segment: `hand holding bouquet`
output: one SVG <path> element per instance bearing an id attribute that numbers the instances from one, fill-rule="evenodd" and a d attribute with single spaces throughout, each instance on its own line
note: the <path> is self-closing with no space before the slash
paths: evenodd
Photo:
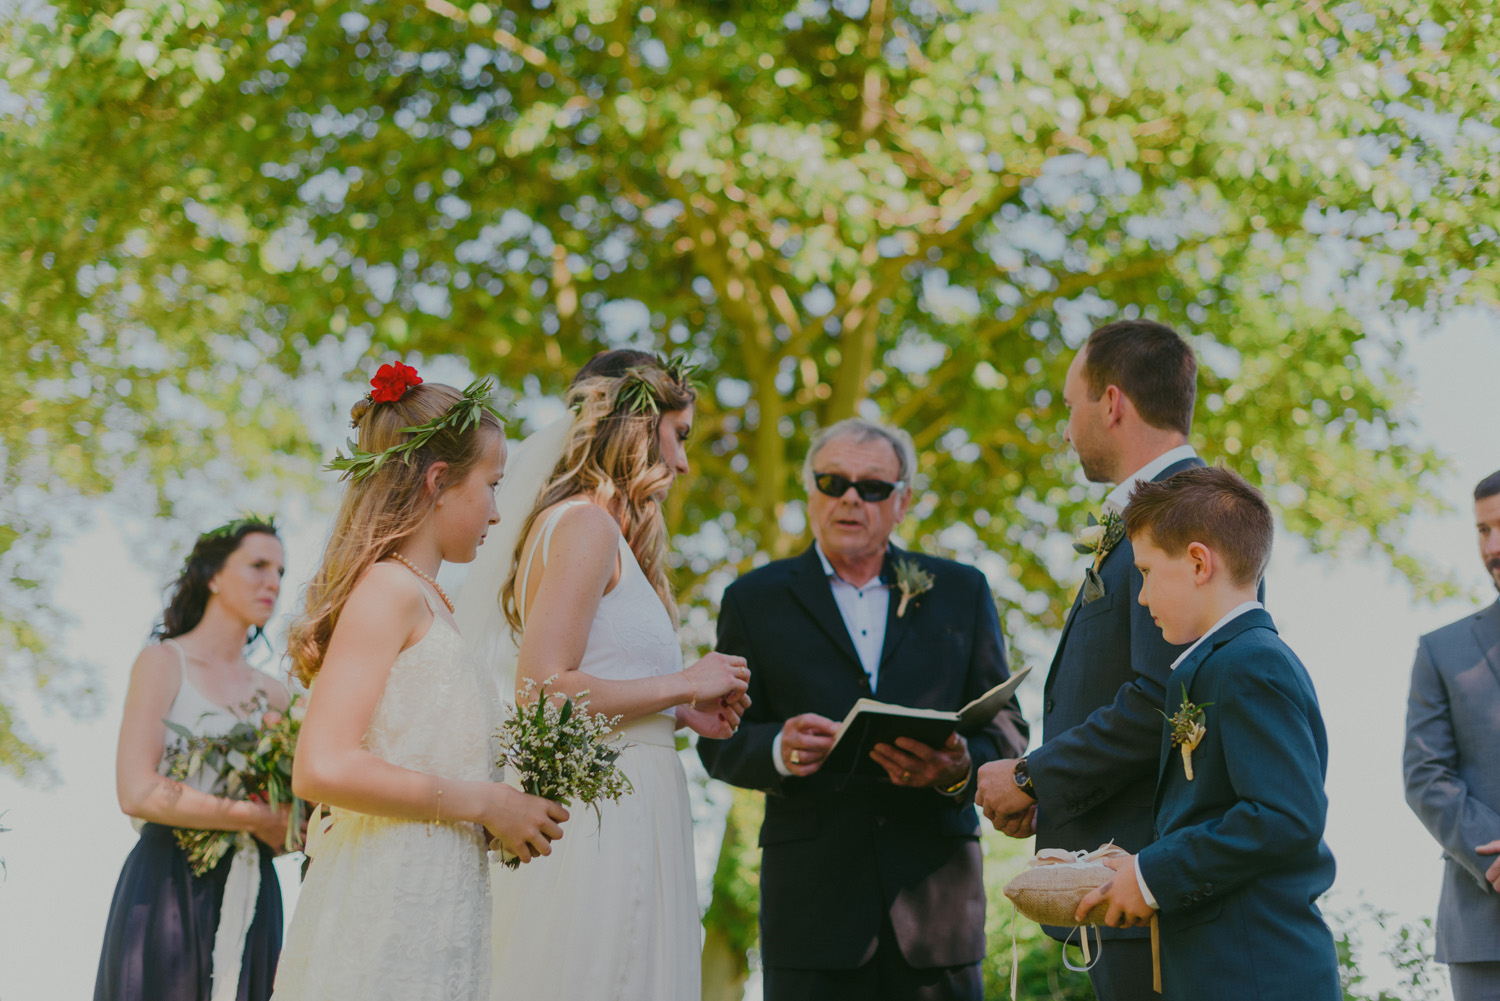
<path id="1" fill-rule="evenodd" d="M 263 694 L 241 708 L 246 716 L 261 712 L 261 726 L 242 720 L 221 736 L 201 736 L 172 721 L 163 722 L 180 739 L 168 748 L 168 777 L 181 782 L 206 767 L 215 778 L 209 792 L 231 800 L 263 802 L 275 810 L 288 805 L 291 809 L 283 847 L 286 852 L 300 850 L 307 806 L 291 789 L 292 762 L 302 719 L 297 695 L 285 714 L 267 708 Z M 193 874 L 201 876 L 213 869 L 239 842 L 242 831 L 178 829 L 174 832 L 177 843 L 186 851 Z"/>
<path id="2" fill-rule="evenodd" d="M 588 712 L 586 690 L 573 697 L 548 697 L 546 688 L 552 677 L 542 684 L 533 704 L 534 681 L 527 679 L 522 695 L 498 730 L 499 765 L 516 770 L 523 791 L 567 806 L 575 802 L 591 807 L 600 819 L 600 803 L 606 799 L 616 801 L 632 790 L 629 780 L 616 764 L 622 747 L 605 742 L 621 719 Z M 518 868 L 520 860 L 503 849 L 498 840 L 490 843 L 508 868 Z"/>

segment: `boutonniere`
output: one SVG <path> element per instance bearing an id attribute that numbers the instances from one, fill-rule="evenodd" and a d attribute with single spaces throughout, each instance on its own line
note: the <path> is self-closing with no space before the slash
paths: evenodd
<path id="1" fill-rule="evenodd" d="M 1116 511 L 1106 510 L 1102 523 L 1091 514 L 1088 517 L 1088 524 L 1076 537 L 1073 548 L 1081 554 L 1094 556 L 1094 565 L 1086 570 L 1083 592 L 1084 605 L 1105 595 L 1105 587 L 1098 570 L 1103 561 L 1124 537 L 1125 529 L 1124 518 Z"/>
<path id="2" fill-rule="evenodd" d="M 1194 773 L 1191 759 L 1193 752 L 1206 735 L 1206 715 L 1204 711 L 1211 703 L 1206 703 L 1200 706 L 1188 701 L 1186 689 L 1184 684 L 1182 703 L 1175 714 L 1167 718 L 1171 729 L 1171 737 L 1172 745 L 1180 749 L 1186 780 L 1193 781 Z"/>
<path id="3" fill-rule="evenodd" d="M 897 559 L 894 565 L 897 587 L 901 593 L 901 597 L 896 614 L 898 618 L 902 617 L 910 600 L 932 589 L 935 582 L 933 575 L 921 568 L 915 560 Z"/>

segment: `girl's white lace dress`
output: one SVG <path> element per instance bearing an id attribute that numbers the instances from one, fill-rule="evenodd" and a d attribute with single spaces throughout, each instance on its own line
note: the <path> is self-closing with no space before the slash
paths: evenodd
<path id="1" fill-rule="evenodd" d="M 415 822 L 335 810 L 331 826 L 310 844 L 312 858 L 281 956 L 273 998 L 277 1001 L 480 1001 L 489 997 L 491 907 L 486 834 L 477 824 Z M 398 655 L 364 741 L 368 751 L 393 764 L 448 779 L 476 781 L 491 779 L 496 716 L 492 685 L 482 680 L 458 633 L 428 597 L 435 619 L 421 639 Z"/>
<path id="2" fill-rule="evenodd" d="M 675 748 L 675 716 L 668 711 L 634 721 L 620 729 L 627 746 L 619 762 L 634 789 L 617 803 L 604 802 L 599 823 L 590 809 L 575 804 L 554 853 L 513 870 L 495 867 L 495 967 L 491 998 L 531 1001 L 692 1001 L 700 997 L 701 924 L 698 910 L 690 808 L 686 778 Z M 621 576 L 615 588 L 603 596 L 592 624 L 580 671 L 596 677 L 625 680 L 682 671 L 682 653 L 670 617 L 622 536 L 619 541 Z M 543 564 L 556 519 L 569 505 L 561 505 L 545 523 L 541 543 Z"/>

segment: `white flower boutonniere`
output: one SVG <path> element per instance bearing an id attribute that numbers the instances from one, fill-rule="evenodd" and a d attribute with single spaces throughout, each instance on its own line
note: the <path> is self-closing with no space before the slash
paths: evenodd
<path id="1" fill-rule="evenodd" d="M 898 618 L 903 616 L 909 601 L 915 597 L 931 590 L 935 582 L 933 575 L 922 569 L 915 560 L 897 559 L 894 568 L 901 597 L 896 614 Z"/>
<path id="2" fill-rule="evenodd" d="M 1172 745 L 1180 749 L 1186 780 L 1193 781 L 1194 773 L 1191 759 L 1194 751 L 1206 735 L 1206 715 L 1204 711 L 1211 703 L 1206 703 L 1201 706 L 1195 704 L 1188 700 L 1184 685 L 1182 702 L 1177 712 L 1172 717 L 1167 717 L 1171 730 Z"/>
<path id="3" fill-rule="evenodd" d="M 1104 596 L 1105 587 L 1098 570 L 1109 553 L 1123 539 L 1125 532 L 1124 518 L 1117 512 L 1110 510 L 1105 512 L 1102 523 L 1090 513 L 1086 527 L 1075 536 L 1074 550 L 1082 554 L 1095 556 L 1093 566 L 1086 570 L 1082 599 L 1085 604 Z"/>

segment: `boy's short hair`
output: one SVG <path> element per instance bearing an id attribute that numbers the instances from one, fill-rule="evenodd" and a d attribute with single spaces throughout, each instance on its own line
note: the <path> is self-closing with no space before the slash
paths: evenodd
<path id="1" fill-rule="evenodd" d="M 1180 556 L 1191 542 L 1203 543 L 1223 559 L 1234 583 L 1244 586 L 1258 583 L 1270 558 L 1275 528 L 1270 509 L 1261 492 L 1232 470 L 1220 467 L 1191 468 L 1160 481 L 1139 483 L 1131 494 L 1124 516 L 1127 535 L 1133 540 L 1143 533 L 1149 533 L 1153 544 L 1171 556 Z"/>

